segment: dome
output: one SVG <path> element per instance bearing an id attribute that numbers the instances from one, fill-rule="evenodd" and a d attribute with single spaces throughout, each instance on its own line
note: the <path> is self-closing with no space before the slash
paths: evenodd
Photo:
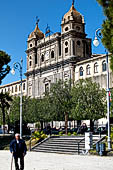
<path id="1" fill-rule="evenodd" d="M 38 28 L 38 23 L 36 23 L 36 25 L 35 30 L 29 35 L 29 39 L 30 38 L 34 37 L 34 35 L 38 37 L 40 39 L 44 38 L 44 33 L 40 31 L 39 26 Z"/>
<path id="2" fill-rule="evenodd" d="M 85 22 L 84 21 L 83 17 L 75 8 L 73 2 L 72 5 L 69 11 L 64 15 L 63 20 L 67 21 L 71 20 L 71 18 L 75 21 L 81 23 Z"/>

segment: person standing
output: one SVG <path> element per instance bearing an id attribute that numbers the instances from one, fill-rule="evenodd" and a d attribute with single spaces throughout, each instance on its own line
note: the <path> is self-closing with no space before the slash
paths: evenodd
<path id="1" fill-rule="evenodd" d="M 23 139 L 20 139 L 20 134 L 15 134 L 15 139 L 12 140 L 10 144 L 10 151 L 13 155 L 15 162 L 15 169 L 17 170 L 24 170 L 24 156 L 26 155 L 27 149 L 25 142 Z M 18 159 L 20 159 L 20 169 L 19 168 Z"/>

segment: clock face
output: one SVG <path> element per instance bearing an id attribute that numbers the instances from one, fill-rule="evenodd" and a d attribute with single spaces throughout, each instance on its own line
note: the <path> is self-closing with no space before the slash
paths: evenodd
<path id="1" fill-rule="evenodd" d="M 45 60 L 48 60 L 49 58 L 49 51 L 46 51 L 45 56 Z"/>

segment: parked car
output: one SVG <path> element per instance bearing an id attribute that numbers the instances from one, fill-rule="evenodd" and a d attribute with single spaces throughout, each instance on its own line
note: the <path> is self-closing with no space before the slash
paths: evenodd
<path id="1" fill-rule="evenodd" d="M 78 128 L 73 128 L 71 129 L 72 133 L 75 132 L 77 132 Z"/>
<path id="2" fill-rule="evenodd" d="M 59 133 L 59 129 L 53 128 L 51 130 L 52 135 L 53 134 L 58 135 Z"/>
<path id="3" fill-rule="evenodd" d="M 94 130 L 94 134 L 106 134 L 107 132 L 107 130 L 105 126 L 102 126 L 98 127 L 98 128 Z"/>

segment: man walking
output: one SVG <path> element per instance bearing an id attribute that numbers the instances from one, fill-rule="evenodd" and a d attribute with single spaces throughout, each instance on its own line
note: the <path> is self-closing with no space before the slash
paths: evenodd
<path id="1" fill-rule="evenodd" d="M 26 145 L 24 140 L 20 139 L 20 134 L 15 134 L 15 139 L 11 141 L 10 146 L 10 151 L 13 155 L 15 162 L 15 169 L 17 170 L 24 170 L 24 156 L 26 155 L 27 149 Z M 18 158 L 20 158 L 20 169 L 19 169 Z"/>

